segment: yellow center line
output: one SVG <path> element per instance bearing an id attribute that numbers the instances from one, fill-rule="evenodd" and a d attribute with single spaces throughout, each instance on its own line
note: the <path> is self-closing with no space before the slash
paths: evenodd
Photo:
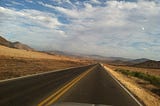
<path id="1" fill-rule="evenodd" d="M 64 86 L 56 92 L 48 97 L 37 105 L 40 106 L 48 106 L 54 103 L 55 102 L 66 92 L 74 85 L 85 76 L 91 71 L 96 67 L 94 67 L 90 69 L 89 70 L 84 72 L 84 73 L 81 74 L 70 82 Z"/>

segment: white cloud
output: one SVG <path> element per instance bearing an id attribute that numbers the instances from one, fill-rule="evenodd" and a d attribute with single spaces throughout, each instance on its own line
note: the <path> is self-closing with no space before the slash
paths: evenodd
<path id="1" fill-rule="evenodd" d="M 60 4 L 65 3 L 67 3 L 72 4 L 70 0 L 53 0 L 53 2 L 56 2 Z"/>
<path id="2" fill-rule="evenodd" d="M 54 10 L 54 6 L 47 4 L 44 3 L 40 1 L 36 2 L 41 5 L 49 8 L 53 8 Z"/>
<path id="3" fill-rule="evenodd" d="M 152 55 L 158 53 L 156 52 L 150 52 L 148 51 L 152 50 L 160 51 L 159 49 L 156 50 L 157 46 L 154 46 L 150 47 L 151 42 L 155 42 L 153 41 L 156 40 L 158 35 L 151 35 L 147 32 L 154 32 L 155 29 L 159 30 L 160 26 L 158 23 L 160 23 L 159 16 L 160 18 L 160 6 L 154 2 L 142 1 L 144 2 L 125 2 L 111 1 L 107 1 L 105 7 L 94 7 L 90 5 L 92 4 L 85 4 L 85 8 L 78 10 L 74 9 L 74 10 L 62 8 L 63 7 L 56 7 L 57 11 L 61 12 L 68 16 L 68 17 L 72 19 L 70 24 L 66 26 L 67 28 L 67 34 L 71 36 L 70 37 L 67 42 L 63 43 L 66 45 L 71 45 L 73 46 L 69 46 L 70 50 L 91 53 L 95 52 L 104 55 L 113 55 L 133 57 L 138 57 L 139 55 L 144 56 L 150 55 L 150 59 L 151 58 L 155 57 Z M 138 41 L 146 43 L 147 45 L 144 50 L 141 51 L 135 47 L 134 43 Z M 143 49 L 142 45 L 138 45 L 141 47 L 138 47 Z M 144 55 L 143 53 L 149 53 Z M 160 46 L 159 42 L 158 45 Z M 119 54 L 116 53 L 118 52 Z"/>
<path id="4" fill-rule="evenodd" d="M 35 3 L 31 0 L 24 0 L 29 3 Z"/>
<path id="5" fill-rule="evenodd" d="M 99 4 L 102 3 L 98 0 L 90 0 L 92 4 L 93 3 Z"/>
<path id="6" fill-rule="evenodd" d="M 36 48 L 41 49 L 47 49 L 56 48 L 58 47 L 58 43 L 56 40 L 64 39 L 67 36 L 64 31 L 59 28 L 63 25 L 63 24 L 58 21 L 57 17 L 53 14 L 36 10 L 29 9 L 17 10 L 1 7 L 0 8 L 0 15 L 1 13 L 0 20 L 0 26 L 2 26 L 0 30 L 0 34 L 11 37 L 8 37 L 13 39 L 10 39 L 15 41 L 17 40 L 30 45 Z M 54 43 L 54 45 L 51 45 L 51 43 Z M 42 44 L 44 45 L 41 45 Z"/>
<path id="7" fill-rule="evenodd" d="M 11 1 L 11 4 L 16 5 L 20 5 L 24 6 L 24 4 L 14 1 Z"/>
<path id="8" fill-rule="evenodd" d="M 78 13 L 76 9 L 72 9 L 72 10 L 61 7 L 57 6 L 55 6 L 41 2 L 39 2 L 37 3 L 45 7 L 46 7 L 57 10 L 63 13 L 71 16 L 72 17 L 77 17 L 78 15 Z"/>
<path id="9" fill-rule="evenodd" d="M 61 25 L 62 25 L 55 16 L 54 14 L 42 12 L 40 11 L 30 9 L 26 9 L 18 11 L 9 9 L 2 7 L 0 7 L 0 12 L 6 16 L 8 17 L 6 18 L 10 18 L 14 19 L 14 17 L 27 19 L 27 20 L 37 24 L 41 25 L 45 27 L 52 28 L 56 28 Z"/>

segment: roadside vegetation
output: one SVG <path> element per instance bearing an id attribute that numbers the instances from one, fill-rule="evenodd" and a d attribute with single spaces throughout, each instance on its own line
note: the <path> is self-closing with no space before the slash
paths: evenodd
<path id="1" fill-rule="evenodd" d="M 160 87 L 160 76 L 148 75 L 150 74 L 139 72 L 133 71 L 122 69 L 115 69 L 115 71 L 117 71 L 125 75 L 139 78 L 140 79 L 147 81 L 151 84 L 156 85 L 154 86 Z"/>

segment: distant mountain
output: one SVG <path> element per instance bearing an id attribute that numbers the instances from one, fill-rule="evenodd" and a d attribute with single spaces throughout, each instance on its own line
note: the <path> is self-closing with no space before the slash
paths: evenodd
<path id="1" fill-rule="evenodd" d="M 73 53 L 61 51 L 56 51 L 57 50 L 53 51 L 45 51 L 45 53 L 46 53 L 54 55 L 62 55 L 74 57 L 89 59 L 94 60 L 100 62 L 104 62 L 111 65 L 123 65 L 136 67 L 151 68 L 160 68 L 160 61 L 154 61 L 146 58 L 134 59 L 119 57 L 107 57 L 99 55 L 89 55 L 83 54 Z"/>
<path id="2" fill-rule="evenodd" d="M 129 58 L 117 57 L 108 57 L 97 55 L 87 55 L 86 57 L 95 59 L 100 60 L 113 61 L 128 61 L 133 60 Z"/>
<path id="3" fill-rule="evenodd" d="M 54 50 L 52 51 L 43 51 L 43 52 L 54 55 L 56 54 L 57 55 L 62 55 L 74 57 L 81 58 L 89 59 L 101 62 L 108 62 L 106 63 L 114 61 L 120 61 L 118 62 L 123 61 L 121 62 L 126 61 L 132 60 L 128 58 L 116 57 L 107 57 L 99 55 L 92 55 L 77 53 L 76 53 L 61 51 Z"/>
<path id="4" fill-rule="evenodd" d="M 93 59 L 98 60 L 106 60 L 107 57 L 98 55 L 81 55 L 84 57 Z"/>
<path id="5" fill-rule="evenodd" d="M 35 50 L 30 47 L 26 45 L 19 42 L 11 42 L 7 40 L 1 36 L 0 37 L 0 45 L 6 46 L 12 48 L 21 49 L 30 51 L 34 51 Z"/>
<path id="6" fill-rule="evenodd" d="M 141 59 L 136 59 L 129 61 L 128 62 L 133 65 L 134 64 L 142 63 L 150 60 L 151 59 L 143 58 L 139 58 Z"/>
<path id="7" fill-rule="evenodd" d="M 98 60 L 101 60 L 109 64 L 114 65 L 123 65 L 132 66 L 136 64 L 144 63 L 145 62 L 149 61 L 151 60 L 146 58 L 134 59 L 119 57 L 107 57 L 96 55 L 89 55 L 88 57 Z"/>
<path id="8" fill-rule="evenodd" d="M 155 68 L 160 69 L 160 61 L 149 60 L 141 63 L 140 63 L 132 65 L 132 66 L 136 67 L 147 68 Z"/>
<path id="9" fill-rule="evenodd" d="M 126 65 L 130 64 L 126 61 L 119 60 L 116 60 L 112 61 L 107 61 L 108 64 L 113 65 Z"/>
<path id="10" fill-rule="evenodd" d="M 125 62 L 133 60 L 133 59 L 121 57 L 109 57 L 107 58 L 113 61 L 124 61 Z"/>
<path id="11" fill-rule="evenodd" d="M 42 51 L 48 54 L 55 55 L 60 55 L 69 56 L 73 56 L 73 57 L 77 55 L 72 53 L 62 51 L 54 50 L 50 51 Z"/>

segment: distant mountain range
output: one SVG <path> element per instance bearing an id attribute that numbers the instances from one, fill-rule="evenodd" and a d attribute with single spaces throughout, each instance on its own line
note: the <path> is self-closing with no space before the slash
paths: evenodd
<path id="1" fill-rule="evenodd" d="M 108 57 L 96 55 L 87 55 L 86 57 L 94 59 L 103 61 L 114 65 L 130 65 L 142 63 L 148 61 L 150 61 L 150 59 L 145 58 L 135 59 L 120 57 Z"/>
<path id="2" fill-rule="evenodd" d="M 27 45 L 23 44 L 19 42 L 12 42 L 7 40 L 1 36 L 0 37 L 0 45 L 6 46 L 12 48 L 21 49 L 30 51 L 34 51 L 34 49 L 33 49 Z"/>
<path id="3" fill-rule="evenodd" d="M 113 65 L 124 65 L 136 67 L 149 68 L 160 68 L 160 61 L 151 60 L 146 58 L 134 59 L 119 57 L 108 57 L 97 55 L 89 55 L 77 53 L 73 53 L 60 51 L 43 51 L 46 53 L 54 55 L 61 55 L 74 57 L 79 58 L 85 58 L 101 62 L 103 62 Z M 35 50 L 28 46 L 19 42 L 12 42 L 7 40 L 1 36 L 0 37 L 0 45 L 7 46 L 7 47 L 19 49 L 31 51 L 35 51 Z"/>
<path id="4" fill-rule="evenodd" d="M 86 57 L 99 60 L 103 60 L 107 62 L 119 63 L 128 64 L 126 65 L 131 65 L 141 63 L 148 61 L 150 61 L 151 59 L 144 58 L 134 59 L 130 58 L 118 57 L 109 57 L 97 55 L 83 55 Z M 154 60 L 152 60 L 152 61 L 156 61 Z"/>
<path id="5" fill-rule="evenodd" d="M 96 61 L 103 62 L 113 65 L 123 65 L 135 67 L 148 68 L 160 68 L 160 61 L 151 60 L 146 58 L 134 59 L 119 57 L 108 57 L 97 55 L 88 55 L 82 54 L 72 53 L 60 51 L 47 51 L 47 53 L 53 54 L 57 54 L 69 56 L 76 57 L 91 59 Z"/>
<path id="6" fill-rule="evenodd" d="M 44 51 L 49 54 L 54 54 L 52 55 L 56 54 L 68 56 L 77 57 L 86 58 L 94 60 L 105 61 L 118 61 L 116 60 L 125 61 L 129 61 L 133 60 L 129 58 L 117 57 L 108 57 L 97 55 L 90 55 L 86 54 L 74 53 L 62 51 L 58 51 L 57 50 L 53 51 Z"/>
<path id="7" fill-rule="evenodd" d="M 129 61 L 131 64 L 137 64 L 142 63 L 148 61 L 150 61 L 150 59 L 144 58 L 139 58 L 141 59 L 136 59 Z"/>
<path id="8" fill-rule="evenodd" d="M 160 61 L 157 61 L 144 58 L 140 58 L 142 59 L 136 59 L 128 61 L 120 60 L 108 61 L 109 64 L 114 65 L 124 65 L 134 67 L 147 68 L 151 68 L 160 69 Z"/>
<path id="9" fill-rule="evenodd" d="M 86 57 L 100 60 L 111 61 L 118 61 L 116 60 L 126 61 L 133 60 L 129 58 L 117 57 L 108 57 L 97 55 L 86 55 Z"/>

